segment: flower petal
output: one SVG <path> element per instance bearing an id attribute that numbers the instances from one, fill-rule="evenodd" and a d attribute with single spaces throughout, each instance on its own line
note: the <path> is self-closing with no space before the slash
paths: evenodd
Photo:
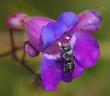
<path id="1" fill-rule="evenodd" d="M 77 15 L 75 13 L 71 12 L 65 12 L 61 14 L 58 19 L 58 22 L 63 23 L 68 27 L 68 32 L 69 30 L 74 28 L 78 22 L 78 18 L 79 19 Z"/>
<path id="2" fill-rule="evenodd" d="M 49 46 L 54 42 L 55 42 L 56 39 L 55 38 L 54 30 L 55 26 L 55 24 L 56 23 L 52 22 L 50 23 L 46 26 L 42 27 L 42 33 L 43 45 L 43 49 L 45 49 Z"/>
<path id="3" fill-rule="evenodd" d="M 75 70 L 72 75 L 73 80 L 77 78 L 78 78 L 84 74 L 85 70 L 85 69 L 81 67 L 78 63 L 77 61 Z"/>
<path id="4" fill-rule="evenodd" d="M 59 39 L 66 31 L 67 33 L 67 26 L 65 24 L 58 22 L 57 22 L 55 27 L 55 31 L 54 31 L 56 39 Z"/>
<path id="5" fill-rule="evenodd" d="M 56 63 L 57 59 L 55 59 L 55 57 L 51 55 L 45 54 L 44 53 L 42 59 L 41 74 L 42 80 L 43 88 L 48 91 L 52 91 L 56 90 L 58 84 L 61 80 L 62 75 L 62 71 L 60 67 L 59 68 L 59 64 L 57 61 Z"/>
<path id="6" fill-rule="evenodd" d="M 67 26 L 65 24 L 56 22 L 52 22 L 50 23 L 46 26 L 43 27 L 42 30 L 43 44 L 45 50 L 47 47 L 48 47 L 58 39 L 67 31 Z"/>
<path id="7" fill-rule="evenodd" d="M 72 75 L 72 73 L 63 73 L 62 80 L 65 82 L 71 82 L 73 78 Z"/>
<path id="8" fill-rule="evenodd" d="M 76 28 L 77 30 L 75 31 L 80 32 L 82 32 L 90 34 L 92 34 L 96 32 L 97 32 L 100 27 L 102 23 L 102 18 L 100 14 L 100 13 L 97 12 L 93 10 L 89 10 L 89 11 L 84 12 L 79 15 L 79 22 Z"/>
<path id="9" fill-rule="evenodd" d="M 96 63 L 97 59 L 98 60 L 100 56 L 100 49 L 98 43 L 94 38 L 89 35 L 81 33 L 75 33 L 76 39 L 76 41 L 73 49 L 74 51 L 74 55 L 76 59 L 79 63 L 77 64 L 79 64 L 83 67 L 85 68 L 89 68 L 93 67 Z"/>
<path id="10" fill-rule="evenodd" d="M 64 33 L 69 31 L 69 30 L 74 28 L 76 25 L 78 21 L 78 16 L 75 14 L 71 12 L 64 12 L 64 13 L 60 15 L 57 22 L 52 22 L 50 23 L 46 26 L 42 28 L 42 34 L 43 32 L 42 36 L 43 36 L 44 49 L 48 47 L 54 42 L 61 37 Z"/>
<path id="11" fill-rule="evenodd" d="M 37 50 L 41 50 L 42 44 L 42 40 L 41 35 L 42 31 L 41 30 L 42 26 L 44 26 L 48 24 L 48 23 L 53 21 L 54 20 L 44 17 L 31 17 L 33 18 L 29 18 L 26 23 L 26 27 L 25 28 L 28 34 L 28 36 L 30 44 L 32 44 L 36 49 Z"/>

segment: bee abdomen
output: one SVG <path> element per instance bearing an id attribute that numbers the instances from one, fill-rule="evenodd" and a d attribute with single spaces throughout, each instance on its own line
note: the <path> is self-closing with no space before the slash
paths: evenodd
<path id="1" fill-rule="evenodd" d="M 75 67 L 73 63 L 71 62 L 72 63 L 68 63 L 64 64 L 64 72 L 66 73 L 70 73 L 74 71 Z"/>
<path id="2" fill-rule="evenodd" d="M 64 65 L 64 72 L 66 73 L 70 73 L 74 71 L 75 70 L 75 66 L 74 61 L 72 49 L 70 45 L 68 44 L 63 44 L 61 45 L 62 55 L 61 56 L 64 62 L 65 62 Z"/>

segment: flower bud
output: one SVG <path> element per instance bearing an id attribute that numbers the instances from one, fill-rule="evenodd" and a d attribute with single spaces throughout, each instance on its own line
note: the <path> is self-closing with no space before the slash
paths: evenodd
<path id="1" fill-rule="evenodd" d="M 17 13 L 15 14 L 14 14 L 8 17 L 7 22 L 8 27 L 11 29 L 17 30 L 21 30 L 24 29 L 25 25 L 25 21 L 27 20 L 28 16 L 26 14 L 22 13 Z"/>
<path id="2" fill-rule="evenodd" d="M 28 41 L 25 45 L 25 50 L 28 55 L 34 57 L 38 55 L 39 55 L 39 51 L 34 48 L 31 44 L 30 45 Z"/>

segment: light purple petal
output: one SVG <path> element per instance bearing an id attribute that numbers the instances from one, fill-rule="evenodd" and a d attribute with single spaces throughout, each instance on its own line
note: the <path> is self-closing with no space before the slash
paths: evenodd
<path id="1" fill-rule="evenodd" d="M 73 51 L 74 49 L 74 54 L 76 59 L 81 66 L 85 68 L 90 68 L 96 65 L 96 61 L 99 59 L 100 55 L 100 49 L 98 43 L 94 38 L 89 35 L 80 33 L 75 33 L 76 39 L 74 47 Z"/>
<path id="2" fill-rule="evenodd" d="M 67 32 L 67 28 L 65 24 L 56 22 L 52 22 L 50 23 L 46 26 L 42 27 L 42 31 L 43 43 L 44 49 L 46 49 L 48 47 L 58 39 L 66 32 Z"/>
<path id="3" fill-rule="evenodd" d="M 41 37 L 42 31 L 41 30 L 42 26 L 44 26 L 48 24 L 48 23 L 53 21 L 54 20 L 44 17 L 31 17 L 33 18 L 29 18 L 26 23 L 26 27 L 25 27 L 27 34 L 28 32 L 28 37 L 29 41 L 36 49 L 37 50 L 41 50 L 42 48 L 41 49 L 42 45 L 42 35 Z"/>
<path id="4" fill-rule="evenodd" d="M 55 39 L 56 40 L 54 31 L 55 29 L 55 24 L 56 23 L 52 22 L 50 23 L 46 26 L 42 27 L 42 33 L 43 45 L 43 49 L 45 49 L 50 46 L 54 41 L 55 43 Z"/>
<path id="5" fill-rule="evenodd" d="M 59 39 L 66 31 L 67 33 L 67 26 L 65 24 L 58 22 L 57 22 L 55 27 L 55 31 L 54 31 L 56 39 Z"/>
<path id="6" fill-rule="evenodd" d="M 59 68 L 59 63 L 55 61 L 57 60 L 52 56 L 47 55 L 43 54 L 42 61 L 41 70 L 42 84 L 44 89 L 48 91 L 52 91 L 56 90 L 58 84 L 61 80 L 62 75 L 62 71 L 60 67 Z"/>
<path id="7" fill-rule="evenodd" d="M 97 32 L 100 27 L 102 23 L 102 19 L 101 15 L 97 12 L 93 10 L 88 11 L 84 12 L 79 15 L 79 22 L 76 28 L 77 33 L 78 32 L 82 32 L 85 33 L 92 34 L 96 32 Z"/>
<path id="8" fill-rule="evenodd" d="M 69 31 L 69 30 L 74 28 L 78 22 L 78 16 L 75 14 L 71 12 L 65 12 L 63 13 L 59 16 L 59 17 L 57 22 L 52 22 L 50 23 L 46 26 L 42 28 L 43 43 L 44 49 L 46 49 L 48 47 L 63 35 L 64 33 Z"/>
<path id="9" fill-rule="evenodd" d="M 63 23 L 68 27 L 68 32 L 69 30 L 74 28 L 78 22 L 78 18 L 79 19 L 77 15 L 75 13 L 71 12 L 65 12 L 61 14 L 58 19 L 58 22 Z"/>

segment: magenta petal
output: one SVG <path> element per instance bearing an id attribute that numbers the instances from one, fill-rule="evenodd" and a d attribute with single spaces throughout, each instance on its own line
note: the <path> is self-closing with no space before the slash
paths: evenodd
<path id="1" fill-rule="evenodd" d="M 26 28 L 25 28 L 28 34 L 29 41 L 36 49 L 37 50 L 41 50 L 42 44 L 42 35 L 41 37 L 42 33 L 41 28 L 46 25 L 50 22 L 54 20 L 44 17 L 31 17 L 33 18 L 29 18 L 26 23 Z"/>
<path id="2" fill-rule="evenodd" d="M 97 59 L 98 60 L 100 56 L 100 49 L 98 43 L 94 38 L 89 35 L 80 33 L 75 33 L 76 39 L 75 46 L 73 50 L 74 50 L 74 54 L 77 61 L 78 61 L 78 65 L 79 63 L 82 67 L 87 68 L 93 67 L 96 63 Z"/>
<path id="3" fill-rule="evenodd" d="M 97 32 L 100 27 L 102 23 L 102 19 L 101 15 L 97 12 L 93 10 L 88 11 L 84 12 L 79 15 L 79 22 L 76 28 L 77 33 L 78 32 L 82 32 L 85 33 L 92 34 L 96 32 Z"/>
<path id="4" fill-rule="evenodd" d="M 42 61 L 41 71 L 42 81 L 43 88 L 48 91 L 52 91 L 56 90 L 58 84 L 61 80 L 62 75 L 62 71 L 60 67 L 59 69 L 59 65 L 56 61 L 58 60 L 56 59 L 51 55 L 52 56 L 45 54 L 43 54 Z"/>
<path id="5" fill-rule="evenodd" d="M 77 78 L 78 78 L 83 75 L 85 71 L 84 68 L 83 68 L 79 65 L 77 64 L 79 63 L 76 63 L 76 67 L 75 70 L 72 74 L 72 76 L 73 80 Z"/>

